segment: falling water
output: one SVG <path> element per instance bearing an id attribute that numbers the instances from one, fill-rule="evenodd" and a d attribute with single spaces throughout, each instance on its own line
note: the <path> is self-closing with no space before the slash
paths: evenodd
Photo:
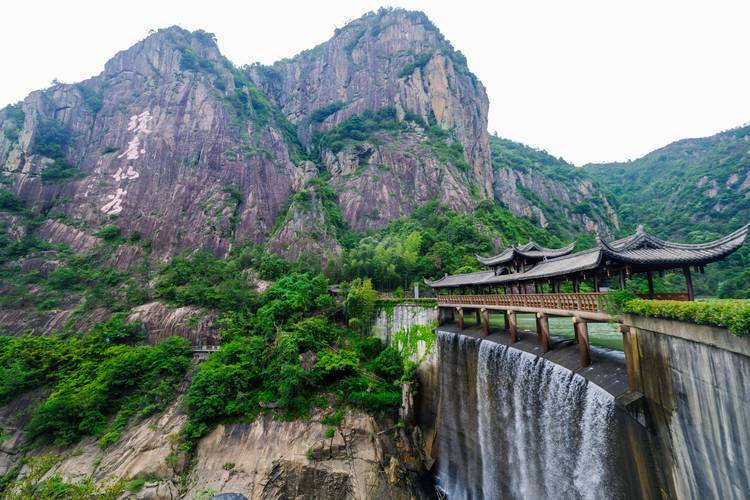
<path id="1" fill-rule="evenodd" d="M 438 350 L 440 369 L 438 423 L 439 451 L 438 482 L 449 499 L 502 498 L 535 499 L 603 499 L 620 497 L 612 462 L 611 426 L 614 403 L 612 396 L 567 369 L 533 355 L 498 344 L 452 333 L 438 332 Z"/>

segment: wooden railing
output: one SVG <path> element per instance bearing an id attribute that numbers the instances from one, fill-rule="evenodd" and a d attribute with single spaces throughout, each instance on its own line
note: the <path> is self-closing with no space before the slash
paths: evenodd
<path id="1" fill-rule="evenodd" d="M 557 293 L 535 294 L 495 294 L 473 295 L 439 295 L 437 299 L 439 304 L 445 304 L 475 306 L 496 306 L 523 307 L 545 309 L 571 310 L 597 312 L 602 312 L 602 299 L 608 294 L 604 292 L 588 292 L 586 293 Z M 652 300 L 670 300 L 685 301 L 689 300 L 687 293 L 658 293 L 653 295 Z M 647 294 L 637 294 L 641 298 L 649 298 Z"/>
<path id="2" fill-rule="evenodd" d="M 438 304 L 449 304 L 462 305 L 523 307 L 547 309 L 575 310 L 597 312 L 601 310 L 600 299 L 607 294 L 603 292 L 595 293 L 586 293 L 528 294 L 499 294 L 477 295 L 438 295 Z"/>

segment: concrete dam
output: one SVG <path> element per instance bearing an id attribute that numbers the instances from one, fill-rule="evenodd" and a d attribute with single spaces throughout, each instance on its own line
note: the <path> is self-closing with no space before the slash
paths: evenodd
<path id="1" fill-rule="evenodd" d="M 580 368 L 575 341 L 556 339 L 550 352 L 541 352 L 536 332 L 524 331 L 514 343 L 503 329 L 493 329 L 485 336 L 480 325 L 461 328 L 449 321 L 435 328 L 435 341 L 419 369 L 418 415 L 440 496 L 452 499 L 540 499 L 711 498 L 742 499 L 750 497 L 750 485 L 747 471 L 750 464 L 750 389 L 745 382 L 750 376 L 750 339 L 733 336 L 719 328 L 626 315 L 622 322 L 625 353 L 593 348 L 591 366 Z"/>

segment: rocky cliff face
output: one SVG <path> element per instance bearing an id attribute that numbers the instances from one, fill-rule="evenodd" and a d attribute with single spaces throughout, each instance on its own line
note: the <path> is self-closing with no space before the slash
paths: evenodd
<path id="1" fill-rule="evenodd" d="M 264 242 L 283 255 L 295 259 L 302 253 L 322 255 L 324 263 L 340 255 L 336 231 L 320 231 L 331 224 L 329 210 L 303 210 L 290 199 L 317 176 L 333 189 L 334 202 L 347 225 L 354 230 L 370 230 L 410 213 L 426 201 L 438 200 L 461 212 L 470 211 L 482 200 L 496 198 L 518 215 L 535 219 L 543 227 L 550 221 L 550 207 L 562 203 L 566 220 L 573 220 L 579 231 L 605 231 L 618 225 L 612 207 L 589 181 L 563 185 L 545 172 L 523 174 L 514 165 L 493 165 L 487 131 L 488 99 L 483 85 L 469 70 L 466 60 L 422 13 L 382 8 L 348 24 L 319 46 L 269 66 L 252 65 L 238 70 L 220 54 L 212 35 L 201 31 L 191 33 L 176 27 L 158 31 L 110 60 L 100 75 L 75 85 L 61 84 L 30 94 L 23 102 L 0 111 L 0 169 L 9 188 L 37 213 L 61 216 L 91 237 L 104 224 L 116 223 L 126 235 L 137 233 L 151 241 L 151 257 L 162 260 L 188 249 L 205 248 L 221 256 L 245 241 Z M 313 225 L 322 238 L 315 243 L 301 229 Z M 9 226 L 7 213 L 0 222 Z M 76 244 L 87 245 L 82 235 Z"/>
<path id="2" fill-rule="evenodd" d="M 401 118 L 411 113 L 446 130 L 453 130 L 464 148 L 466 160 L 471 164 L 471 176 L 485 198 L 492 195 L 492 173 L 490 167 L 487 128 L 488 99 L 483 85 L 468 69 L 464 56 L 454 49 L 423 13 L 382 9 L 376 13 L 370 13 L 338 30 L 332 39 L 291 59 L 280 61 L 270 67 L 256 67 L 252 69 L 253 78 L 278 104 L 292 123 L 298 125 L 300 138 L 304 144 L 310 145 L 316 132 L 329 130 L 350 117 L 368 110 L 376 111 L 384 107 L 395 107 Z"/>
<path id="3" fill-rule="evenodd" d="M 327 172 L 340 200 L 341 211 L 352 228 L 369 229 L 409 213 L 424 201 L 437 198 L 460 210 L 469 210 L 480 199 L 492 196 L 492 176 L 486 130 L 488 101 L 483 86 L 468 69 L 463 55 L 456 51 L 422 13 L 383 9 L 349 24 L 323 45 L 272 66 L 239 70 L 221 56 L 211 34 L 199 31 L 191 33 L 176 27 L 160 30 L 108 61 L 102 74 L 76 85 L 60 84 L 30 94 L 23 102 L 0 111 L 0 168 L 11 190 L 38 214 L 57 213 L 92 231 L 114 221 L 126 234 L 138 233 L 152 241 L 153 257 L 166 258 L 187 249 L 206 248 L 221 256 L 242 241 L 266 242 L 291 195 L 321 171 Z M 347 170 L 352 152 L 317 148 L 313 139 L 363 112 L 394 108 L 399 121 L 421 122 L 422 130 L 362 146 L 373 150 L 366 162 L 371 171 L 354 179 Z M 274 248 L 298 246 L 297 231 L 286 229 L 274 235 Z M 337 243 L 325 240 L 323 255 L 337 255 Z M 437 142 L 423 132 L 429 129 L 444 134 Z M 453 148 L 449 158 L 436 147 Z"/>
<path id="4" fill-rule="evenodd" d="M 581 233 L 597 233 L 610 238 L 621 225 L 614 204 L 587 172 L 541 151 L 504 139 L 492 136 L 491 141 L 495 198 L 516 215 L 530 218 L 541 226 L 568 237 L 575 237 Z"/>
<path id="5" fill-rule="evenodd" d="M 263 240 L 291 191 L 296 165 L 291 161 L 288 140 L 271 116 L 271 106 L 220 55 L 210 35 L 173 28 L 157 32 L 109 61 L 101 75 L 77 85 L 59 84 L 31 94 L 15 111 L 16 122 L 10 123 L 8 108 L 2 116 L 3 128 L 19 132 L 0 136 L 0 161 L 14 191 L 37 212 L 54 210 L 96 228 L 114 220 L 126 233 L 137 232 L 152 239 L 155 256 L 169 256 L 187 248 L 205 247 L 219 253 L 227 252 L 234 240 Z M 254 97 L 259 103 L 246 106 Z"/>
<path id="6" fill-rule="evenodd" d="M 8 437 L 0 445 L 0 477 L 25 458 L 44 457 L 53 464 L 41 479 L 57 475 L 69 483 L 91 479 L 100 485 L 110 485 L 120 481 L 140 480 L 139 485 L 127 498 L 147 499 L 210 498 L 219 493 L 239 493 L 249 499 L 318 498 L 362 499 L 379 497 L 396 499 L 431 498 L 428 490 L 423 491 L 417 482 L 421 467 L 418 451 L 400 427 L 360 412 L 349 412 L 331 437 L 327 437 L 328 426 L 322 423 L 323 413 L 315 413 L 309 421 L 278 421 L 269 416 L 261 416 L 248 425 L 239 423 L 220 425 L 199 442 L 192 458 L 186 456 L 179 446 L 178 436 L 187 421 L 180 397 L 163 412 L 129 428 L 118 442 L 105 449 L 101 449 L 95 438 L 87 438 L 72 447 L 49 446 L 25 452 L 23 428 L 30 420 L 26 410 L 43 395 L 30 392 L 0 410 L 0 423 Z M 29 467 L 20 470 L 21 477 L 29 473 Z"/>

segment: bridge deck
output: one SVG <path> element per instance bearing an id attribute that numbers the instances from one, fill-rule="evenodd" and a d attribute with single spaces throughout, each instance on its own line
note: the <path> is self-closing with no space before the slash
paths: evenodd
<path id="1" fill-rule="evenodd" d="M 534 332 L 519 329 L 518 342 L 512 342 L 508 331 L 500 328 L 492 327 L 488 336 L 484 336 L 481 325 L 466 325 L 462 331 L 456 323 L 446 323 L 437 327 L 438 331 L 450 332 L 497 343 L 527 352 L 543 358 L 562 366 L 582 376 L 616 397 L 626 392 L 628 388 L 625 358 L 624 353 L 595 347 L 591 348 L 592 364 L 587 367 L 580 368 L 579 352 L 574 340 L 566 340 L 551 336 L 552 349 L 546 353 L 543 352 L 538 335 Z"/>

